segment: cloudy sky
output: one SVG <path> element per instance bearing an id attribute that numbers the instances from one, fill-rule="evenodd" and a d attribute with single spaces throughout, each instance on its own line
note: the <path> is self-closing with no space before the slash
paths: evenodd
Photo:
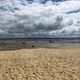
<path id="1" fill-rule="evenodd" d="M 17 37 L 15 38 L 23 37 L 21 38 L 36 37 L 41 37 L 39 38 L 45 37 L 45 38 L 49 37 L 53 38 L 54 37 L 77 37 L 79 36 L 80 38 L 80 0 L 51 0 L 53 1 L 49 0 L 0 0 L 0 38 L 10 38 Z"/>

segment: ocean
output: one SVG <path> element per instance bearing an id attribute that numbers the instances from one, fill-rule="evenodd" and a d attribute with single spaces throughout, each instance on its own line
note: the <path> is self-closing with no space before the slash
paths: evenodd
<path id="1" fill-rule="evenodd" d="M 22 45 L 20 44 L 25 45 L 27 46 L 25 47 L 29 47 L 42 48 L 76 48 L 80 47 L 80 38 L 79 37 L 77 38 L 1 38 L 0 40 L 0 44 L 3 44 L 1 45 L 5 44 L 18 45 Z"/>

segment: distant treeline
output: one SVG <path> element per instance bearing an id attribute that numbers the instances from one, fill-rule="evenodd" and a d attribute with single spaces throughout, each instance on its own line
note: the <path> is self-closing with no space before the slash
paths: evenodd
<path id="1" fill-rule="evenodd" d="M 0 38 L 0 40 L 80 40 L 80 37 L 72 37 L 70 38 L 71 37 L 64 38 L 66 37 L 58 38 L 60 37 L 56 38 Z"/>

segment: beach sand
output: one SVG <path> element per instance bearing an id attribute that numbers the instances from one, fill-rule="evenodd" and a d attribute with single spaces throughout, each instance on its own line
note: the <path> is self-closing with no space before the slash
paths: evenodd
<path id="1" fill-rule="evenodd" d="M 55 48 L 57 49 L 51 48 L 41 48 L 25 49 L 17 49 L 17 48 L 14 50 L 9 50 L 9 49 L 7 46 L 8 50 L 7 49 L 3 50 L 0 51 L 0 80 L 80 80 L 80 48 L 74 48 L 70 49 L 64 48 L 66 49 Z"/>

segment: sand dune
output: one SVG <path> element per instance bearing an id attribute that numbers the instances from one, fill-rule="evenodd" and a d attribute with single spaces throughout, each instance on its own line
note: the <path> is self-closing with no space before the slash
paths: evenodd
<path id="1" fill-rule="evenodd" d="M 80 48 L 70 49 L 55 49 L 39 48 L 37 49 L 24 49 L 8 51 L 0 51 L 0 80 L 80 80 Z"/>

